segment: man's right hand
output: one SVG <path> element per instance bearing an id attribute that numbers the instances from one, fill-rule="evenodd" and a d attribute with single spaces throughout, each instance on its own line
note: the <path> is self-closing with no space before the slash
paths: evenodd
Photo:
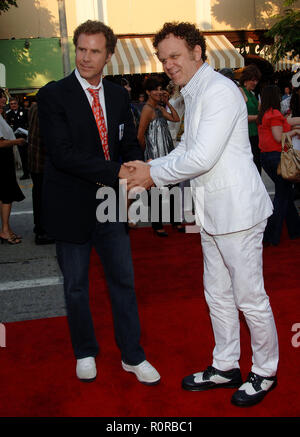
<path id="1" fill-rule="evenodd" d="M 129 176 L 132 171 L 134 171 L 134 168 L 126 167 L 125 165 L 121 165 L 121 166 L 118 176 L 121 179 L 128 179 Z"/>
<path id="2" fill-rule="evenodd" d="M 26 142 L 24 138 L 18 138 L 15 140 L 15 144 L 18 145 L 24 145 Z"/>

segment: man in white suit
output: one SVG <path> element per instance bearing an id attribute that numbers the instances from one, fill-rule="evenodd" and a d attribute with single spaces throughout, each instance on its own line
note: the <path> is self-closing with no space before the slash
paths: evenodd
<path id="1" fill-rule="evenodd" d="M 277 384 L 278 342 L 275 324 L 268 297 L 265 291 L 262 270 L 262 238 L 267 219 L 272 213 L 272 204 L 253 161 L 248 135 L 247 108 L 237 86 L 229 79 L 214 71 L 205 61 L 205 39 L 196 27 L 188 23 L 167 23 L 156 35 L 153 43 L 165 72 L 174 83 L 182 87 L 181 92 L 185 101 L 185 132 L 179 145 L 168 156 L 147 163 L 133 162 L 127 164 L 135 169 L 128 180 L 128 189 L 137 186 L 148 188 L 154 185 L 160 187 L 190 179 L 194 195 L 197 222 L 200 226 L 204 263 L 204 291 L 210 314 L 215 340 L 212 364 L 205 370 L 186 377 L 182 381 L 183 389 L 199 391 L 222 387 L 239 387 L 230 400 L 237 406 L 249 406 L 259 403 Z M 247 380 L 243 383 L 239 366 L 240 348 L 239 325 L 239 311 L 243 312 L 250 331 L 253 364 Z"/>

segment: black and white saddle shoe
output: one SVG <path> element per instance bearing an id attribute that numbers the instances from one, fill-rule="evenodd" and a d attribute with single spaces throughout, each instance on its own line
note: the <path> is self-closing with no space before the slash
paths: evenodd
<path id="1" fill-rule="evenodd" d="M 234 368 L 228 371 L 222 371 L 217 369 L 212 366 L 208 366 L 204 372 L 200 372 L 190 375 L 186 377 L 182 380 L 182 386 L 185 390 L 194 391 L 203 391 L 216 388 L 236 388 L 240 386 L 242 382 L 241 372 L 239 368 Z"/>
<path id="2" fill-rule="evenodd" d="M 272 377 L 263 377 L 256 374 L 252 372 L 250 372 L 246 381 L 233 395 L 231 401 L 234 405 L 239 406 L 252 406 L 262 401 L 266 394 L 275 388 L 277 384 L 277 380 L 276 376 Z"/>

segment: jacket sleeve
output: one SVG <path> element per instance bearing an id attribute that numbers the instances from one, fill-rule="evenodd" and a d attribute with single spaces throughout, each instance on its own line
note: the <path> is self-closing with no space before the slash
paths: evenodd
<path id="1" fill-rule="evenodd" d="M 68 122 L 64 106 L 61 101 L 60 94 L 57 89 L 56 83 L 51 83 L 42 88 L 37 94 L 41 135 L 45 144 L 47 155 L 53 165 L 57 170 L 95 184 L 113 186 L 116 184 L 121 164 L 113 161 L 106 161 L 100 156 L 96 156 L 92 153 L 84 150 L 84 147 L 80 150 L 73 145 L 71 132 L 72 128 Z"/>

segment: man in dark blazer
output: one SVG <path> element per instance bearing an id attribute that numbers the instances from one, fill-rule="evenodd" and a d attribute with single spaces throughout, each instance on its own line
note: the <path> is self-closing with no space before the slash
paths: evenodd
<path id="1" fill-rule="evenodd" d="M 123 369 L 136 375 L 138 380 L 146 384 L 157 384 L 160 380 L 160 376 L 153 366 L 146 360 L 144 351 L 140 344 L 140 326 L 134 286 L 133 268 L 127 224 L 121 220 L 101 222 L 96 219 L 96 193 L 99 187 L 110 187 L 118 192 L 119 180 L 128 177 L 128 171 L 122 162 L 143 158 L 138 144 L 127 91 L 101 77 L 103 69 L 114 53 L 116 38 L 112 30 L 101 22 L 88 20 L 75 30 L 73 39 L 76 56 L 76 69 L 71 75 L 57 82 L 50 82 L 37 93 L 41 134 L 46 146 L 43 204 L 44 227 L 48 235 L 55 238 L 58 262 L 63 273 L 67 312 L 74 354 L 77 360 L 76 369 L 77 377 L 83 381 L 93 381 L 97 374 L 95 358 L 99 352 L 89 305 L 89 290 L 88 273 L 91 248 L 95 248 L 102 262 L 111 298 L 116 342 L 120 350 Z M 106 127 L 108 150 L 104 148 L 107 140 L 102 136 L 103 124 L 99 126 L 99 108 L 101 104 Z"/>

